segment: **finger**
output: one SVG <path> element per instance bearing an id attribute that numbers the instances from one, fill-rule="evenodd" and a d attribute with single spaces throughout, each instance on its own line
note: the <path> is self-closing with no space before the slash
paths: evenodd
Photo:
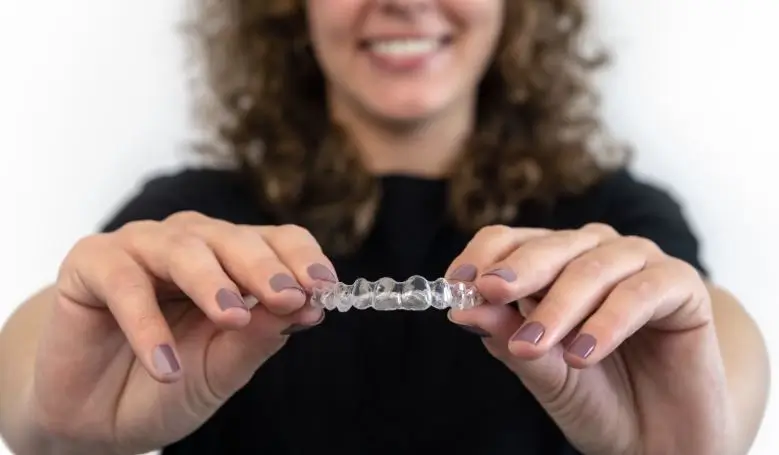
<path id="1" fill-rule="evenodd" d="M 303 287 L 310 290 L 319 282 L 326 282 L 333 283 L 338 281 L 333 265 L 313 235 L 307 229 L 294 225 L 286 225 L 275 227 L 262 227 L 261 231 L 263 236 L 282 262 L 286 265 Z"/>
<path id="2" fill-rule="evenodd" d="M 500 347 L 508 353 L 506 349 L 507 344 L 500 342 L 501 339 L 507 340 L 521 324 L 524 320 L 520 313 L 512 307 L 505 305 L 486 304 L 466 310 L 450 309 L 447 314 L 448 319 L 452 322 L 471 332 L 484 338 L 495 338 L 499 342 L 493 343 L 496 347 Z"/>
<path id="3" fill-rule="evenodd" d="M 162 382 L 173 382 L 181 378 L 182 368 L 171 331 L 158 305 L 151 277 L 145 271 L 130 255 L 121 249 L 104 243 L 99 252 L 95 251 L 82 255 L 74 260 L 73 269 L 78 275 L 77 279 L 89 293 L 99 301 L 104 302 L 123 332 L 136 356 L 147 371 L 155 380 Z M 73 280 L 66 276 L 61 279 Z"/>
<path id="4" fill-rule="evenodd" d="M 548 235 L 552 231 L 538 228 L 512 228 L 505 226 L 496 225 L 483 228 L 479 231 L 450 265 L 445 275 L 450 279 L 461 281 L 475 281 L 479 271 L 505 257 L 525 242 L 532 239 Z"/>
<path id="5" fill-rule="evenodd" d="M 214 251 L 220 262 L 229 275 L 250 294 L 256 297 L 262 305 L 274 314 L 288 315 L 303 307 L 307 299 L 305 291 L 292 272 L 281 260 L 266 240 L 261 229 L 247 226 L 239 226 L 213 219 L 210 223 L 201 223 L 190 225 L 188 229 L 200 236 Z"/>
<path id="6" fill-rule="evenodd" d="M 680 308 L 687 303 L 693 304 L 702 301 L 702 295 L 706 291 L 697 291 L 694 270 L 680 261 L 672 259 L 654 264 L 618 284 L 595 313 L 584 322 L 577 336 L 567 349 L 566 360 L 572 367 L 582 368 L 600 361 L 611 353 L 628 338 L 651 321 L 663 321 L 680 312 Z M 698 320 L 689 317 L 695 308 L 685 310 L 682 318 L 685 322 L 685 326 L 672 326 L 665 324 L 657 328 L 661 330 L 683 330 L 693 328 L 696 323 L 705 324 L 706 318 Z"/>
<path id="7" fill-rule="evenodd" d="M 524 319 L 528 319 L 538 306 L 539 301 L 529 298 L 524 298 L 517 301 L 517 309 Z"/>
<path id="8" fill-rule="evenodd" d="M 491 264 L 475 283 L 484 297 L 491 302 L 504 304 L 541 291 L 552 283 L 566 265 L 577 257 L 607 241 L 618 237 L 616 231 L 605 225 L 593 224 L 574 231 L 560 231 L 533 239 L 525 243 L 503 259 Z"/>
<path id="9" fill-rule="evenodd" d="M 483 338 L 494 338 L 506 340 L 517 330 L 526 318 L 521 312 L 531 310 L 536 305 L 531 301 L 524 302 L 524 298 L 516 308 L 510 305 L 486 304 L 467 309 L 460 309 L 452 308 L 446 313 L 449 320 L 462 328 Z M 507 349 L 506 343 L 496 343 Z"/>
<path id="10" fill-rule="evenodd" d="M 631 238 L 619 238 L 619 239 L 589 251 L 576 258 L 566 266 L 522 327 L 511 337 L 511 351 L 523 358 L 537 358 L 557 344 L 596 310 L 613 288 L 620 282 L 640 271 L 649 263 L 664 257 L 659 248 L 649 241 Z"/>
<path id="11" fill-rule="evenodd" d="M 202 239 L 187 232 L 156 222 L 137 222 L 126 225 L 117 232 L 119 241 L 147 270 L 160 279 L 174 284 L 212 321 L 219 327 L 225 329 L 234 329 L 246 325 L 251 317 L 237 285 L 225 272 L 214 253 Z"/>
<path id="12" fill-rule="evenodd" d="M 519 312 L 525 320 L 532 318 L 535 311 L 539 304 L 539 301 L 532 298 L 522 298 L 517 303 L 517 308 Z M 580 327 L 580 324 L 567 333 L 562 339 L 559 344 L 563 346 L 568 346 L 574 339 Z M 516 352 L 512 354 L 516 356 Z M 531 355 L 530 358 L 535 357 Z"/>

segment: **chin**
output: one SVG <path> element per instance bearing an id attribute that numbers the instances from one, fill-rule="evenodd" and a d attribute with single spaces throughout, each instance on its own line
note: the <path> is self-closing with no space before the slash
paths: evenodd
<path id="1" fill-rule="evenodd" d="M 393 123 L 408 124 L 423 122 L 432 118 L 444 110 L 446 104 L 438 100 L 432 99 L 421 95 L 416 97 L 407 95 L 405 96 L 383 96 L 365 104 L 369 111 L 373 116 Z"/>
<path id="2" fill-rule="evenodd" d="M 408 125 L 420 123 L 424 123 L 434 117 L 438 110 L 430 109 L 419 109 L 400 108 L 396 109 L 384 109 L 380 111 L 375 111 L 375 116 L 388 122 L 403 125 Z"/>

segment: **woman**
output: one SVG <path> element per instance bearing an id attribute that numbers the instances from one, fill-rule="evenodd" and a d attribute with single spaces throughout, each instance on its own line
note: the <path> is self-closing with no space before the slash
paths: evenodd
<path id="1" fill-rule="evenodd" d="M 761 420 L 768 381 L 765 347 L 754 324 L 732 297 L 707 280 L 695 239 L 678 206 L 666 193 L 634 179 L 624 168 L 605 168 L 597 154 L 608 150 L 589 99 L 585 76 L 593 65 L 576 51 L 587 7 L 575 0 L 427 0 L 235 1 L 200 0 L 193 32 L 203 46 L 210 93 L 218 108 L 204 110 L 241 171 L 195 169 L 153 179 L 97 234 L 80 241 L 64 260 L 56 283 L 21 306 L 2 332 L 2 434 L 17 453 L 131 454 L 165 447 L 165 454 L 449 453 L 488 454 L 746 454 Z M 473 309 L 419 312 L 358 310 L 325 313 L 307 300 L 317 283 L 388 277 L 400 280 L 416 274 L 471 283 L 488 302 Z"/>

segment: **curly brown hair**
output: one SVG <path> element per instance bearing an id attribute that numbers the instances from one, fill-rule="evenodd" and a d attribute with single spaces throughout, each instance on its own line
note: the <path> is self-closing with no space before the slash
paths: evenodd
<path id="1" fill-rule="evenodd" d="M 197 62 L 205 67 L 200 73 L 203 90 L 196 101 L 207 126 L 216 127 L 211 149 L 234 158 L 254 181 L 259 200 L 283 223 L 296 223 L 309 229 L 330 252 L 347 252 L 359 245 L 371 228 L 380 195 L 379 180 L 366 170 L 351 140 L 330 117 L 326 106 L 324 77 L 308 40 L 305 0 L 193 0 L 187 34 L 194 39 Z M 605 167 L 596 153 L 610 152 L 605 134 L 595 111 L 597 98 L 587 76 L 606 61 L 603 54 L 587 57 L 581 48 L 586 19 L 585 0 L 505 0 L 505 22 L 496 54 L 480 85 L 476 126 L 449 178 L 449 210 L 459 227 L 470 232 L 489 224 L 509 223 L 523 202 L 530 200 L 553 201 L 560 193 L 582 191 L 605 173 Z"/>

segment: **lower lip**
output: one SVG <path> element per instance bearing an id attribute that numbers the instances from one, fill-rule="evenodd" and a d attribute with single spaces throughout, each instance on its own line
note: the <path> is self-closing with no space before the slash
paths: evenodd
<path id="1" fill-rule="evenodd" d="M 423 54 L 403 55 L 393 55 L 373 52 L 369 50 L 366 53 L 374 65 L 385 71 L 400 73 L 414 72 L 427 68 L 444 49 L 440 47 L 432 51 Z"/>

